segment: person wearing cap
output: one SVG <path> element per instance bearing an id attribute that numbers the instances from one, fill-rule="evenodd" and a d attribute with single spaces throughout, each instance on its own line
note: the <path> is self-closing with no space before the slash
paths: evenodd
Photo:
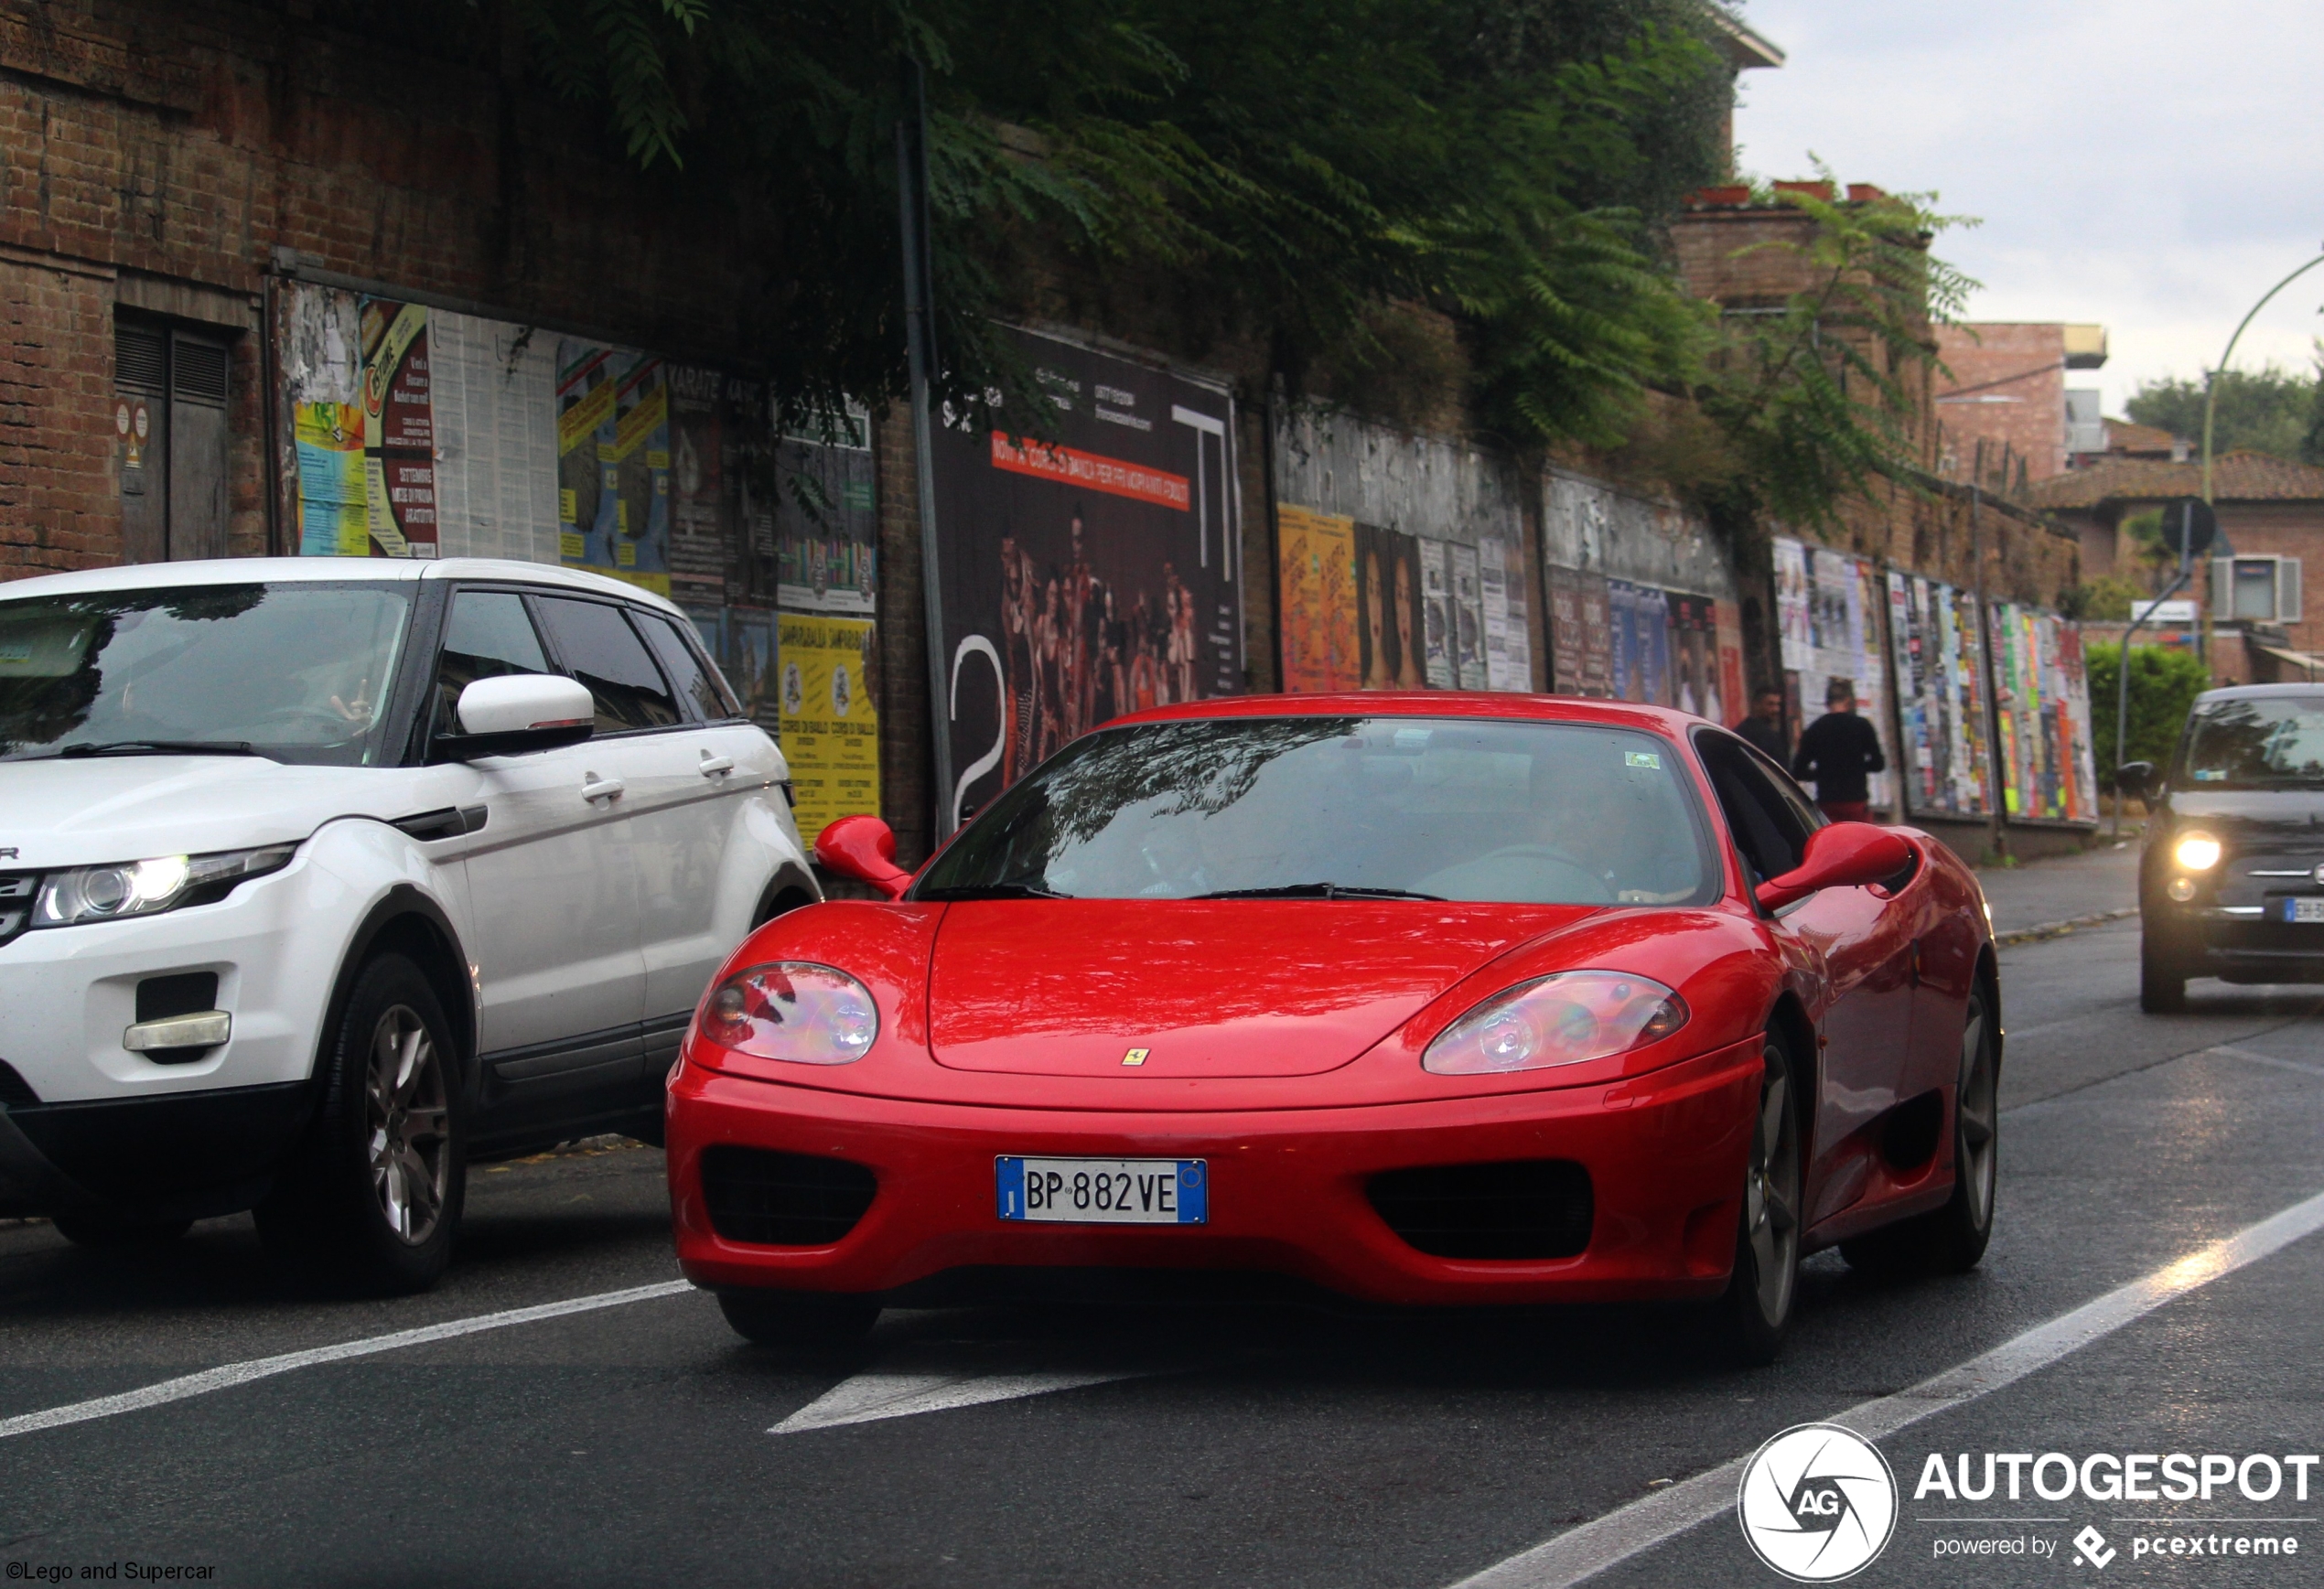
<path id="1" fill-rule="evenodd" d="M 1827 687 L 1827 712 L 1802 734 L 1792 768 L 1795 777 L 1814 783 L 1818 807 L 1833 821 L 1868 821 L 1868 775 L 1886 769 L 1885 758 L 1874 726 L 1856 714 L 1852 680 L 1834 677 Z"/>
<path id="2" fill-rule="evenodd" d="M 1791 766 L 1791 751 L 1783 720 L 1783 693 L 1772 686 L 1764 686 L 1753 695 L 1750 714 L 1735 725 L 1735 732 L 1748 743 L 1766 755 L 1780 767 Z"/>

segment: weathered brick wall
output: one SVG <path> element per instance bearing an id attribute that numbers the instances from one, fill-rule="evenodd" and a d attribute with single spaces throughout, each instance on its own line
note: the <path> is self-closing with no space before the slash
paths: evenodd
<path id="1" fill-rule="evenodd" d="M 264 409 L 257 304 L 281 249 L 300 265 L 495 307 L 518 319 L 586 328 L 672 355 L 721 362 L 743 338 L 758 301 L 751 259 L 763 250 L 708 184 L 665 173 L 641 179 L 598 124 L 496 72 L 493 59 L 448 59 L 315 21 L 303 0 L 271 5 L 224 0 L 0 0 L 0 286 L 7 306 L 7 346 L 0 351 L 0 574 L 106 563 L 121 555 L 111 435 L 112 308 L 177 292 L 208 306 L 192 317 L 245 333 L 236 349 L 231 542 L 239 551 L 264 547 Z"/>
<path id="2" fill-rule="evenodd" d="M 1949 478 L 1968 482 L 1983 439 L 1988 477 L 2001 470 L 2006 448 L 2013 478 L 2017 459 L 2025 460 L 2029 480 L 2062 473 L 2066 467 L 2064 393 L 2066 386 L 2064 327 L 2058 324 L 1985 323 L 1937 327 L 1938 352 L 1951 374 L 1937 386 L 1936 414 L 1942 430 L 1938 471 Z"/>

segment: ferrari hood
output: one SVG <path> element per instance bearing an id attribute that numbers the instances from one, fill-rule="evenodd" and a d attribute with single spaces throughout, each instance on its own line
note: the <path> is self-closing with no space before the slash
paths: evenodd
<path id="1" fill-rule="evenodd" d="M 1013 900 L 952 904 L 938 930 L 929 976 L 930 1037 L 935 1060 L 954 1069 L 1060 1076 L 1275 1077 L 1328 1072 L 1355 1059 L 1455 982 L 1513 946 L 1582 918 L 1598 907 L 1338 900 L 1234 901 Z"/>

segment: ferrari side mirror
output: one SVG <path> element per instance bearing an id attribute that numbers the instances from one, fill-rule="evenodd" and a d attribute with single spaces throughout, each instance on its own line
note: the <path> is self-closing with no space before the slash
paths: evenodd
<path id="1" fill-rule="evenodd" d="M 911 874 L 894 863 L 896 839 L 888 823 L 875 816 L 859 814 L 842 818 L 827 825 L 814 843 L 815 860 L 834 874 L 872 886 L 890 900 L 899 898 L 911 881 Z"/>
<path id="2" fill-rule="evenodd" d="M 1811 834 L 1800 866 L 1759 885 L 1754 894 L 1759 905 L 1770 909 L 1781 908 L 1827 887 L 1870 886 L 1896 876 L 1918 858 L 1910 840 L 1897 831 L 1865 822 L 1834 822 Z"/>

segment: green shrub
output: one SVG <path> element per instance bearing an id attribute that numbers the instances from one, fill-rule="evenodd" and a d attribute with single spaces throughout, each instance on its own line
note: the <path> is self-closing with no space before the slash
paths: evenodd
<path id="1" fill-rule="evenodd" d="M 2173 754 L 2195 696 L 2211 684 L 2207 665 L 2190 650 L 2160 646 L 2133 646 L 2129 682 L 2128 754 L 2122 759 L 2151 761 L 2161 768 Z M 2091 643 L 2085 652 L 2093 721 L 2096 769 L 2103 783 L 2116 766 L 2117 696 L 2121 646 Z"/>

